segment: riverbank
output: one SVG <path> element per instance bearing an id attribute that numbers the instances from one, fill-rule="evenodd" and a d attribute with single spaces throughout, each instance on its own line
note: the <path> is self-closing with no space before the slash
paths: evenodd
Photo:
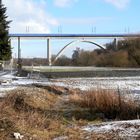
<path id="1" fill-rule="evenodd" d="M 0 101 L 0 108 L 1 112 L 0 117 L 0 133 L 1 139 L 5 140 L 5 139 L 9 140 L 17 138 L 18 139 L 29 140 L 27 139 L 40 140 L 84 140 L 92 140 L 101 139 L 116 140 L 116 138 L 122 139 L 125 138 L 131 138 L 131 140 L 135 140 L 135 139 L 140 137 L 140 126 L 139 128 L 140 121 L 138 120 L 132 121 L 132 120 L 121 122 L 111 120 L 105 117 L 105 115 L 101 112 L 95 112 L 88 108 L 85 108 L 76 104 L 71 101 L 71 97 L 74 97 L 74 99 L 77 99 L 75 95 L 78 94 L 85 93 L 77 89 L 72 89 L 60 86 L 41 86 L 36 84 L 29 87 L 24 86 L 13 90 L 8 92 Z M 105 132 L 104 128 L 108 128 Z M 127 132 L 125 131 L 127 127 Z"/>
<path id="2" fill-rule="evenodd" d="M 60 78 L 77 77 L 126 77 L 130 76 L 131 77 L 136 76 L 140 76 L 140 69 L 138 68 L 114 68 L 96 67 L 63 67 L 50 66 L 46 67 L 32 67 L 34 68 L 28 67 L 24 67 L 23 71 L 22 72 L 22 76 L 27 76 L 29 74 L 40 74 L 41 76 L 45 76 L 47 78 Z"/>

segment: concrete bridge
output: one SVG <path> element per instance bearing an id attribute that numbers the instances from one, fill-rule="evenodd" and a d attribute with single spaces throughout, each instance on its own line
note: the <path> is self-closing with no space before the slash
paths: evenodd
<path id="1" fill-rule="evenodd" d="M 74 44 L 76 44 L 80 42 L 83 42 L 95 45 L 96 46 L 102 48 L 100 49 L 105 49 L 105 47 L 93 41 L 88 40 L 90 39 L 105 38 L 110 38 L 114 39 L 115 43 L 114 42 L 115 46 L 117 43 L 117 39 L 124 38 L 133 38 L 140 37 L 140 34 L 9 34 L 10 39 L 17 39 L 18 43 L 18 64 L 20 64 L 21 54 L 20 55 L 21 42 L 20 44 L 21 39 L 42 39 L 47 41 L 47 55 L 48 65 L 52 65 L 51 58 L 51 53 L 50 49 L 51 49 L 50 43 L 51 39 L 76 39 L 76 40 L 69 43 L 64 46 L 59 52 L 56 56 L 57 57 L 53 60 L 56 61 L 58 58 L 63 52 L 66 48 Z"/>

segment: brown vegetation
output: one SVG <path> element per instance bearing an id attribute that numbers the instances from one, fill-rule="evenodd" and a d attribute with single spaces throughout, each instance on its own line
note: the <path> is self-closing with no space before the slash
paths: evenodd
<path id="1" fill-rule="evenodd" d="M 61 114 L 62 110 L 58 110 L 59 108 L 59 101 L 61 101 L 60 95 L 55 94 L 44 89 L 40 88 L 32 87 L 34 88 L 24 88 L 15 90 L 9 93 L 5 98 L 1 99 L 0 104 L 0 139 L 3 140 L 10 140 L 14 139 L 13 135 L 15 131 L 23 135 L 25 140 L 33 139 L 34 140 L 51 140 L 54 138 L 61 136 L 69 137 L 69 139 L 75 140 L 74 139 L 78 140 L 79 135 L 80 131 L 77 127 L 73 127 L 74 125 L 76 126 L 76 122 L 71 121 L 64 118 Z"/>
<path id="2" fill-rule="evenodd" d="M 102 116 L 104 116 L 104 118 L 113 119 L 133 119 L 137 118 L 137 116 L 140 112 L 140 107 L 137 105 L 136 105 L 134 101 L 121 95 L 120 94 L 120 93 L 115 91 L 109 90 L 101 90 L 97 89 L 99 90 L 92 90 L 82 94 L 77 94 L 71 95 L 70 100 L 72 102 L 84 108 L 88 108 L 92 113 L 94 115 L 97 113 L 102 113 Z"/>
<path id="3" fill-rule="evenodd" d="M 139 107 L 134 104 L 131 100 L 127 100 L 123 97 L 118 94 L 114 91 L 97 90 L 93 91 L 85 92 L 83 93 L 78 90 L 74 91 L 74 90 L 65 89 L 64 87 L 58 87 L 59 92 L 55 92 L 57 89 L 57 87 L 53 85 L 51 89 L 47 87 L 34 85 L 33 87 L 27 88 L 22 88 L 9 92 L 9 94 L 0 100 L 0 140 L 13 140 L 14 138 L 13 136 L 14 132 L 17 132 L 24 136 L 23 140 L 30 140 L 28 139 L 37 140 L 52 140 L 58 137 L 63 137 L 69 140 L 82 140 L 88 138 L 88 134 L 82 130 L 81 131 L 81 126 L 84 126 L 91 121 L 96 123 L 104 120 L 105 119 L 110 119 L 118 117 L 118 119 L 125 119 L 136 118 L 136 112 L 138 116 Z M 100 135 L 90 135 L 90 139 L 93 140 L 97 138 L 103 138 L 106 136 Z"/>
<path id="4" fill-rule="evenodd" d="M 131 38 L 127 38 L 127 39 L 120 40 L 117 42 L 117 46 L 116 43 L 114 41 L 105 45 L 106 49 L 106 51 L 105 51 L 101 49 L 96 49 L 92 51 L 87 51 L 78 49 L 74 50 L 71 61 L 71 63 L 67 61 L 69 63 L 65 63 L 65 66 L 66 65 L 85 66 L 93 66 L 116 67 L 139 67 L 140 65 L 140 38 L 136 38 L 132 39 Z M 68 58 L 63 56 L 63 59 L 61 59 L 65 62 Z M 59 63 L 59 59 L 57 62 L 57 65 L 62 65 L 62 63 Z"/>

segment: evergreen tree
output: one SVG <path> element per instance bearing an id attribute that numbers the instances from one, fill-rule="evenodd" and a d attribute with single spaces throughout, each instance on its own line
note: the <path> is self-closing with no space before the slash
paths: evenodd
<path id="1" fill-rule="evenodd" d="M 0 3 L 0 60 L 9 60 L 11 57 L 11 50 L 10 39 L 8 35 L 9 31 L 9 23 L 12 21 L 7 21 L 8 16 L 6 14 L 6 7 Z"/>

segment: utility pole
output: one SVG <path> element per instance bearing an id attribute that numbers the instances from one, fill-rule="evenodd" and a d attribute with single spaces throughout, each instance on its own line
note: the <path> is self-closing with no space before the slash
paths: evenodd
<path id="1" fill-rule="evenodd" d="M 0 5 L 2 5 L 2 0 L 0 0 Z"/>

